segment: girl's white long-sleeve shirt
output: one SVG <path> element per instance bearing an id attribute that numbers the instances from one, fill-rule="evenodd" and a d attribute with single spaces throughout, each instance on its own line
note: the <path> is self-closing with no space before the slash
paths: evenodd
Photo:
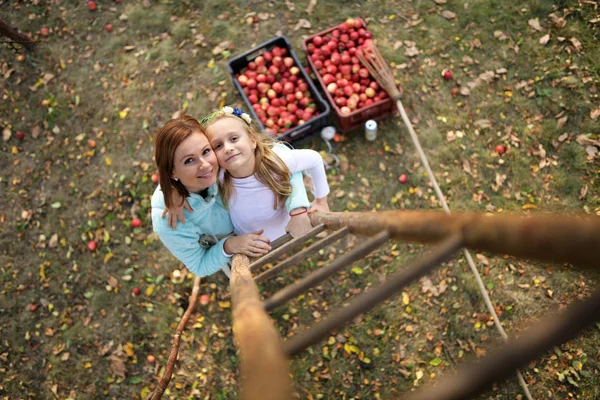
<path id="1" fill-rule="evenodd" d="M 239 234 L 250 233 L 264 229 L 263 235 L 271 240 L 277 239 L 285 234 L 285 228 L 291 219 L 285 207 L 275 210 L 273 206 L 276 195 L 253 175 L 246 178 L 232 178 L 234 189 L 228 206 L 235 233 Z M 273 150 L 287 166 L 292 174 L 299 171 L 307 170 L 312 176 L 316 199 L 328 195 L 329 191 L 325 169 L 321 155 L 317 151 L 305 149 L 291 150 L 284 146 L 275 146 Z"/>

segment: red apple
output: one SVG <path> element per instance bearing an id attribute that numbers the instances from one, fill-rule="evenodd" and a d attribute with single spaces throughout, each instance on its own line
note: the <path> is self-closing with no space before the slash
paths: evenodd
<path id="1" fill-rule="evenodd" d="M 255 58 L 254 61 L 258 67 L 259 66 L 265 65 L 265 60 L 263 56 L 259 56 Z"/>
<path id="2" fill-rule="evenodd" d="M 399 183 L 403 183 L 402 184 L 406 183 L 408 179 L 406 174 L 401 174 L 398 179 Z"/>
<path id="3" fill-rule="evenodd" d="M 42 27 L 40 30 L 40 34 L 43 36 L 49 36 L 49 28 L 45 27 Z"/>
<path id="4" fill-rule="evenodd" d="M 442 72 L 443 79 L 447 80 L 451 80 L 453 78 L 453 74 L 451 70 L 449 69 L 444 69 Z"/>
<path id="5" fill-rule="evenodd" d="M 105 26 L 105 30 L 108 32 L 112 32 L 113 28 L 113 25 L 112 24 L 108 24 Z"/>
<path id="6" fill-rule="evenodd" d="M 140 294 L 141 292 L 141 290 L 137 287 L 136 287 L 132 289 L 132 295 L 136 296 Z"/>
<path id="7" fill-rule="evenodd" d="M 323 39 L 322 37 L 317 35 L 312 39 L 312 43 L 317 47 L 320 47 L 323 43 Z"/>
<path id="8" fill-rule="evenodd" d="M 25 134 L 21 131 L 17 131 L 15 135 L 16 138 L 20 140 L 23 140 L 25 136 Z"/>
<path id="9" fill-rule="evenodd" d="M 35 312 L 36 311 L 38 306 L 37 305 L 32 303 L 27 306 L 28 311 L 33 312 Z"/>
<path id="10" fill-rule="evenodd" d="M 96 10 L 97 6 L 96 2 L 94 1 L 88 1 L 87 4 L 88 9 L 91 11 L 92 11 Z"/>
<path id="11" fill-rule="evenodd" d="M 148 354 L 146 360 L 147 358 L 147 362 L 152 364 L 153 363 L 156 361 L 155 356 L 151 355 L 153 354 Z"/>
<path id="12" fill-rule="evenodd" d="M 246 87 L 248 82 L 248 77 L 246 75 L 242 74 L 237 77 L 238 81 L 242 87 Z"/>
<path id="13" fill-rule="evenodd" d="M 495 147 L 496 154 L 497 152 L 499 155 L 503 155 L 506 151 L 506 147 L 503 145 L 500 144 Z"/>
<path id="14" fill-rule="evenodd" d="M 201 305 L 205 305 L 209 304 L 210 300 L 210 296 L 207 294 L 202 294 L 200 297 L 200 303 Z"/>
<path id="15" fill-rule="evenodd" d="M 283 64 L 288 68 L 292 68 L 290 67 L 294 66 L 294 61 L 292 57 L 285 57 L 283 60 Z"/>
<path id="16" fill-rule="evenodd" d="M 97 242 L 94 240 L 92 240 L 88 242 L 87 245 L 88 250 L 92 252 L 96 250 L 97 246 Z"/>
<path id="17" fill-rule="evenodd" d="M 159 175 L 155 173 L 153 173 L 151 177 L 151 181 L 154 183 L 158 183 L 159 181 Z"/>
<path id="18" fill-rule="evenodd" d="M 93 139 L 89 139 L 87 143 L 88 147 L 92 149 L 96 147 L 96 141 Z"/>
<path id="19" fill-rule="evenodd" d="M 131 222 L 131 227 L 136 228 L 140 227 L 142 224 L 141 220 L 138 218 L 133 218 Z"/>
<path id="20" fill-rule="evenodd" d="M 327 91 L 332 94 L 334 94 L 337 89 L 338 88 L 336 83 L 333 82 L 328 85 L 327 86 Z"/>

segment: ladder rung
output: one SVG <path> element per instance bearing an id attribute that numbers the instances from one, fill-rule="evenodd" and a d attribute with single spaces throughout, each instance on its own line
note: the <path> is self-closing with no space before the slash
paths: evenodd
<path id="1" fill-rule="evenodd" d="M 260 283 L 270 278 L 280 272 L 306 259 L 328 245 L 345 236 L 349 233 L 348 227 L 344 227 L 331 234 L 291 257 L 283 261 L 254 278 L 256 283 Z"/>
<path id="2" fill-rule="evenodd" d="M 283 254 L 289 251 L 291 251 L 300 246 L 307 240 L 315 236 L 325 230 L 324 224 L 320 224 L 309 231 L 303 235 L 288 242 L 275 249 L 270 251 L 269 253 L 255 261 L 250 264 L 250 270 L 253 270 L 262 266 L 276 259 Z"/>
<path id="3" fill-rule="evenodd" d="M 301 280 L 280 290 L 264 302 L 265 311 L 269 311 L 281 305 L 300 294 L 309 288 L 321 282 L 334 274 L 340 270 L 350 265 L 355 261 L 367 255 L 384 243 L 388 240 L 390 236 L 388 231 L 383 231 L 355 248 L 345 255 L 333 261 L 328 265 L 316 270 Z"/>
<path id="4" fill-rule="evenodd" d="M 284 351 L 290 357 L 296 355 L 308 347 L 319 342 L 328 336 L 332 330 L 338 328 L 359 315 L 369 310 L 379 303 L 387 299 L 412 282 L 428 273 L 440 263 L 452 257 L 457 250 L 463 245 L 463 236 L 458 232 L 447 238 L 430 253 L 414 262 L 407 268 L 398 273 L 388 277 L 384 283 L 358 296 L 348 305 L 339 309 L 324 320 L 318 323 L 306 332 L 300 335 L 296 336 L 285 342 Z"/>

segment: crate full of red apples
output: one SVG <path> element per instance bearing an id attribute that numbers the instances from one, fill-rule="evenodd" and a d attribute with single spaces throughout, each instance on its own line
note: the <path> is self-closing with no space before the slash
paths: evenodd
<path id="1" fill-rule="evenodd" d="M 336 121 L 342 132 L 348 132 L 362 127 L 365 121 L 372 119 L 381 119 L 392 113 L 394 109 L 394 103 L 361 63 L 357 54 L 365 42 L 371 41 L 372 33 L 368 30 L 364 21 L 359 18 L 349 18 L 344 22 L 334 27 L 307 38 L 302 42 L 308 62 L 314 73 L 334 112 Z"/>
<path id="2" fill-rule="evenodd" d="M 233 80 L 234 85 L 240 93 L 246 104 L 253 118 L 262 130 L 273 135 L 278 139 L 290 142 L 305 138 L 326 125 L 329 112 L 329 105 L 322 98 L 289 44 L 287 38 L 280 36 L 269 41 L 229 61 L 228 68 Z"/>

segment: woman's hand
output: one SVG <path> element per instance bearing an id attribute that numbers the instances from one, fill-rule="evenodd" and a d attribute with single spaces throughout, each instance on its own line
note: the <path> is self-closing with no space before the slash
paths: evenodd
<path id="1" fill-rule="evenodd" d="M 309 213 L 317 211 L 322 212 L 330 212 L 330 209 L 329 209 L 327 196 L 324 196 L 324 197 L 316 199 L 314 203 L 309 210 Z"/>
<path id="2" fill-rule="evenodd" d="M 268 253 L 271 249 L 271 247 L 268 243 L 270 242 L 268 238 L 261 236 L 264 230 L 261 230 L 253 233 L 237 236 L 233 236 L 227 239 L 224 244 L 224 249 L 227 254 L 236 254 L 234 253 L 243 254 L 252 257 L 258 257 Z"/>
<path id="3" fill-rule="evenodd" d="M 294 210 L 290 213 L 291 217 L 290 221 L 286 227 L 286 231 L 294 238 L 302 236 L 305 233 L 312 229 L 312 225 L 307 213 L 305 209 L 303 208 L 305 211 L 297 215 L 293 215 L 298 211 Z"/>
<path id="4" fill-rule="evenodd" d="M 173 209 L 169 209 L 165 208 L 162 213 L 161 217 L 164 218 L 168 215 L 168 226 L 175 230 L 177 226 L 177 222 L 178 220 L 183 223 L 186 223 L 183 210 L 185 209 L 190 212 L 193 210 L 185 198 L 182 198 L 176 190 L 173 190 L 171 197 L 171 204 L 180 204 Z"/>

